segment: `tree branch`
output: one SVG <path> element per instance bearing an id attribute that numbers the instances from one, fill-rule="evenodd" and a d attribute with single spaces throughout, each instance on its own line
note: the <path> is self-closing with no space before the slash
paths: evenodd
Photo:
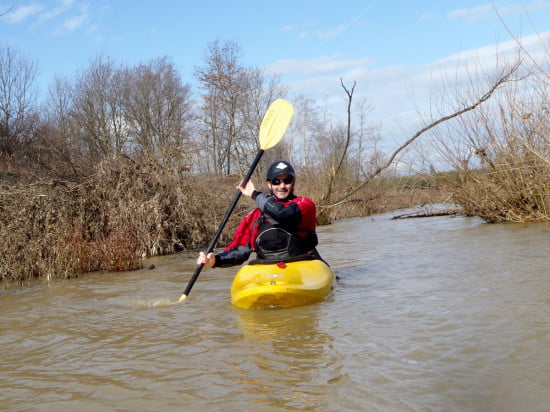
<path id="1" fill-rule="evenodd" d="M 521 65 L 521 61 L 517 60 L 514 65 L 501 76 L 497 80 L 489 90 L 471 105 L 449 115 L 442 117 L 435 121 L 425 126 L 406 141 L 400 147 L 395 150 L 386 163 L 379 167 L 367 177 L 365 181 L 353 188 L 340 198 L 330 205 L 319 206 L 320 209 L 329 209 L 337 206 L 343 203 L 344 201 L 364 187 L 383 171 L 391 165 L 399 153 L 402 151 L 412 143 L 419 137 L 429 130 L 447 121 L 460 116 L 470 111 L 474 110 L 480 105 L 488 100 L 501 85 L 509 81 L 512 74 L 516 72 Z"/>

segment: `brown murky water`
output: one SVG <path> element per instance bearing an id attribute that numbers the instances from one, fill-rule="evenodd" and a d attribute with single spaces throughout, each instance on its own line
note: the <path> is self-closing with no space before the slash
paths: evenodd
<path id="1" fill-rule="evenodd" d="M 152 259 L 156 269 L 113 274 L 94 274 L 71 280 L 0 292 L 0 409 L 12 411 L 151 411 L 160 410 L 273 411 L 311 410 L 325 411 L 550 411 L 550 226 L 542 224 L 518 225 L 487 225 L 474 218 L 450 217 L 390 221 L 391 214 L 351 220 L 320 228 L 321 251 L 340 277 L 334 296 L 319 304 L 285 310 L 248 311 L 231 308 L 228 291 L 235 269 L 204 270 L 186 302 L 164 309 L 156 304 L 179 298 L 194 268 L 194 253 Z"/>

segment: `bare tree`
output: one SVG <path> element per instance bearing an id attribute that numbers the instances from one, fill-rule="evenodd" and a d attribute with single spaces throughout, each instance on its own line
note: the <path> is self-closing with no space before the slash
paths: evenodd
<path id="1" fill-rule="evenodd" d="M 459 178 L 458 183 L 453 186 L 453 201 L 461 206 L 465 214 L 478 216 L 489 222 L 500 222 L 547 221 L 550 217 L 550 207 L 549 184 L 550 180 L 549 89 L 544 73 L 539 72 L 541 66 L 534 66 L 528 58 L 522 69 L 528 68 L 526 76 L 515 82 L 509 82 L 496 93 L 490 104 L 485 105 L 452 123 L 448 129 L 433 132 L 435 149 L 453 165 Z"/>
<path id="2" fill-rule="evenodd" d="M 335 178 L 339 175 L 346 160 L 351 141 L 352 134 L 351 129 L 351 111 L 353 95 L 356 86 L 356 82 L 354 82 L 350 90 L 345 86 L 342 79 L 340 79 L 342 87 L 348 96 L 347 111 L 347 125 L 345 133 L 345 137 L 339 147 L 338 154 L 339 159 L 335 159 L 334 167 L 331 170 L 328 183 L 326 186 L 326 190 L 320 200 L 326 201 L 330 199 L 335 182 Z"/>
<path id="3" fill-rule="evenodd" d="M 287 92 L 286 86 L 282 85 L 278 76 L 266 73 L 265 70 L 258 68 L 247 68 L 245 71 L 245 78 L 248 85 L 240 112 L 242 116 L 242 124 L 241 133 L 237 139 L 238 151 L 238 162 L 237 166 L 241 175 L 243 175 L 247 169 L 256 153 L 259 149 L 258 133 L 262 119 L 270 104 L 278 98 L 284 98 Z M 286 146 L 283 141 L 265 154 L 263 164 L 270 163 L 276 159 L 287 158 Z M 264 170 L 260 164 L 257 170 L 257 174 L 263 174 Z"/>
<path id="4" fill-rule="evenodd" d="M 76 83 L 73 94 L 73 113 L 80 139 L 86 144 L 89 158 L 93 163 L 117 153 L 122 153 L 127 140 L 126 126 L 123 115 L 123 98 L 125 94 L 122 88 L 124 83 L 113 61 L 107 57 L 99 57 L 94 60 Z"/>
<path id="5" fill-rule="evenodd" d="M 180 151 L 184 151 L 184 147 L 187 143 L 189 138 L 188 124 L 192 121 L 190 94 L 190 86 L 183 84 L 172 62 L 166 57 L 153 60 L 147 64 L 141 64 L 125 73 L 125 79 L 126 85 L 124 89 L 125 98 L 123 103 L 127 130 L 139 152 L 159 156 L 170 148 Z"/>
<path id="6" fill-rule="evenodd" d="M 316 169 L 322 161 L 320 158 L 325 152 L 324 144 L 321 140 L 326 134 L 326 120 L 323 116 L 324 113 L 319 104 L 315 101 L 302 95 L 299 95 L 294 97 L 292 102 L 295 108 L 295 114 L 283 141 L 286 147 L 285 156 L 280 156 L 288 159 L 294 165 L 303 165 L 305 169 Z"/>
<path id="7" fill-rule="evenodd" d="M 377 167 L 362 181 L 353 187 L 347 190 L 329 205 L 323 205 L 319 208 L 325 211 L 339 205 L 347 201 L 350 197 L 368 184 L 385 170 L 390 167 L 398 155 L 407 148 L 417 139 L 428 131 L 448 121 L 459 117 L 478 108 L 492 97 L 499 88 L 512 80 L 512 76 L 520 67 L 519 61 L 512 65 L 502 70 L 502 71 L 491 84 L 488 91 L 481 95 L 475 98 L 469 103 L 464 105 L 463 107 L 448 115 L 443 116 L 425 126 L 408 139 L 391 154 L 384 163 Z"/>
<path id="8" fill-rule="evenodd" d="M 42 168 L 65 178 L 69 174 L 76 178 L 90 171 L 89 166 L 82 157 L 83 148 L 82 141 L 77 138 L 78 134 L 72 115 L 73 111 L 72 100 L 72 86 L 66 78 L 56 77 L 50 86 L 47 100 L 44 106 L 43 124 L 39 134 L 40 144 L 48 154 L 41 164 Z"/>
<path id="9" fill-rule="evenodd" d="M 210 149 L 211 165 L 214 173 L 229 175 L 233 170 L 240 153 L 236 142 L 243 126 L 242 117 L 239 113 L 245 100 L 245 92 L 248 88 L 245 69 L 239 63 L 241 52 L 237 43 L 229 41 L 224 43 L 216 40 L 208 44 L 207 49 L 205 66 L 196 69 L 195 75 L 205 93 L 202 97 L 202 121 L 203 127 L 202 132 L 205 136 Z"/>
<path id="10" fill-rule="evenodd" d="M 13 161 L 15 156 L 19 156 L 19 162 L 25 156 L 25 152 L 35 138 L 35 130 L 37 126 L 36 99 L 36 89 L 34 84 L 37 73 L 34 63 L 24 58 L 15 50 L 7 46 L 0 49 L 0 156 L 6 161 Z"/>

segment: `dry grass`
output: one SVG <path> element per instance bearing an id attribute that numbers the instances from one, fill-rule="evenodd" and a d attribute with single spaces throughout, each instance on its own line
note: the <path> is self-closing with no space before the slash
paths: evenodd
<path id="1" fill-rule="evenodd" d="M 214 232 L 228 203 L 218 183 L 217 191 L 211 190 L 214 184 L 202 178 L 199 185 L 196 177 L 176 175 L 152 161 L 140 165 L 124 157 L 99 164 L 95 175 L 81 182 L 41 181 L 30 183 L 21 180 L 17 183 L 4 179 L 0 180 L 0 279 L 19 281 L 38 277 L 55 278 L 69 278 L 85 272 L 130 270 L 142 267 L 142 256 L 166 254 L 205 245 Z"/>
<path id="2" fill-rule="evenodd" d="M 466 172 L 463 175 L 463 183 L 454 189 L 453 200 L 462 207 L 464 214 L 471 216 L 478 216 L 491 223 L 550 221 L 550 153 L 545 156 L 541 156 L 528 152 L 521 153 L 510 151 L 506 153 L 502 153 L 493 160 L 482 170 Z"/>

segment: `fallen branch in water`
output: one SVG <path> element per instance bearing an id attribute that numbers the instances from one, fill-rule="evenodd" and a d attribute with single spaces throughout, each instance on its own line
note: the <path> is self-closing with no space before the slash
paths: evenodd
<path id="1" fill-rule="evenodd" d="M 397 215 L 392 217 L 392 220 L 397 219 L 413 218 L 432 217 L 441 216 L 458 215 L 460 210 L 454 209 L 445 209 L 447 210 L 430 211 L 426 210 L 422 211 L 418 211 Z"/>

